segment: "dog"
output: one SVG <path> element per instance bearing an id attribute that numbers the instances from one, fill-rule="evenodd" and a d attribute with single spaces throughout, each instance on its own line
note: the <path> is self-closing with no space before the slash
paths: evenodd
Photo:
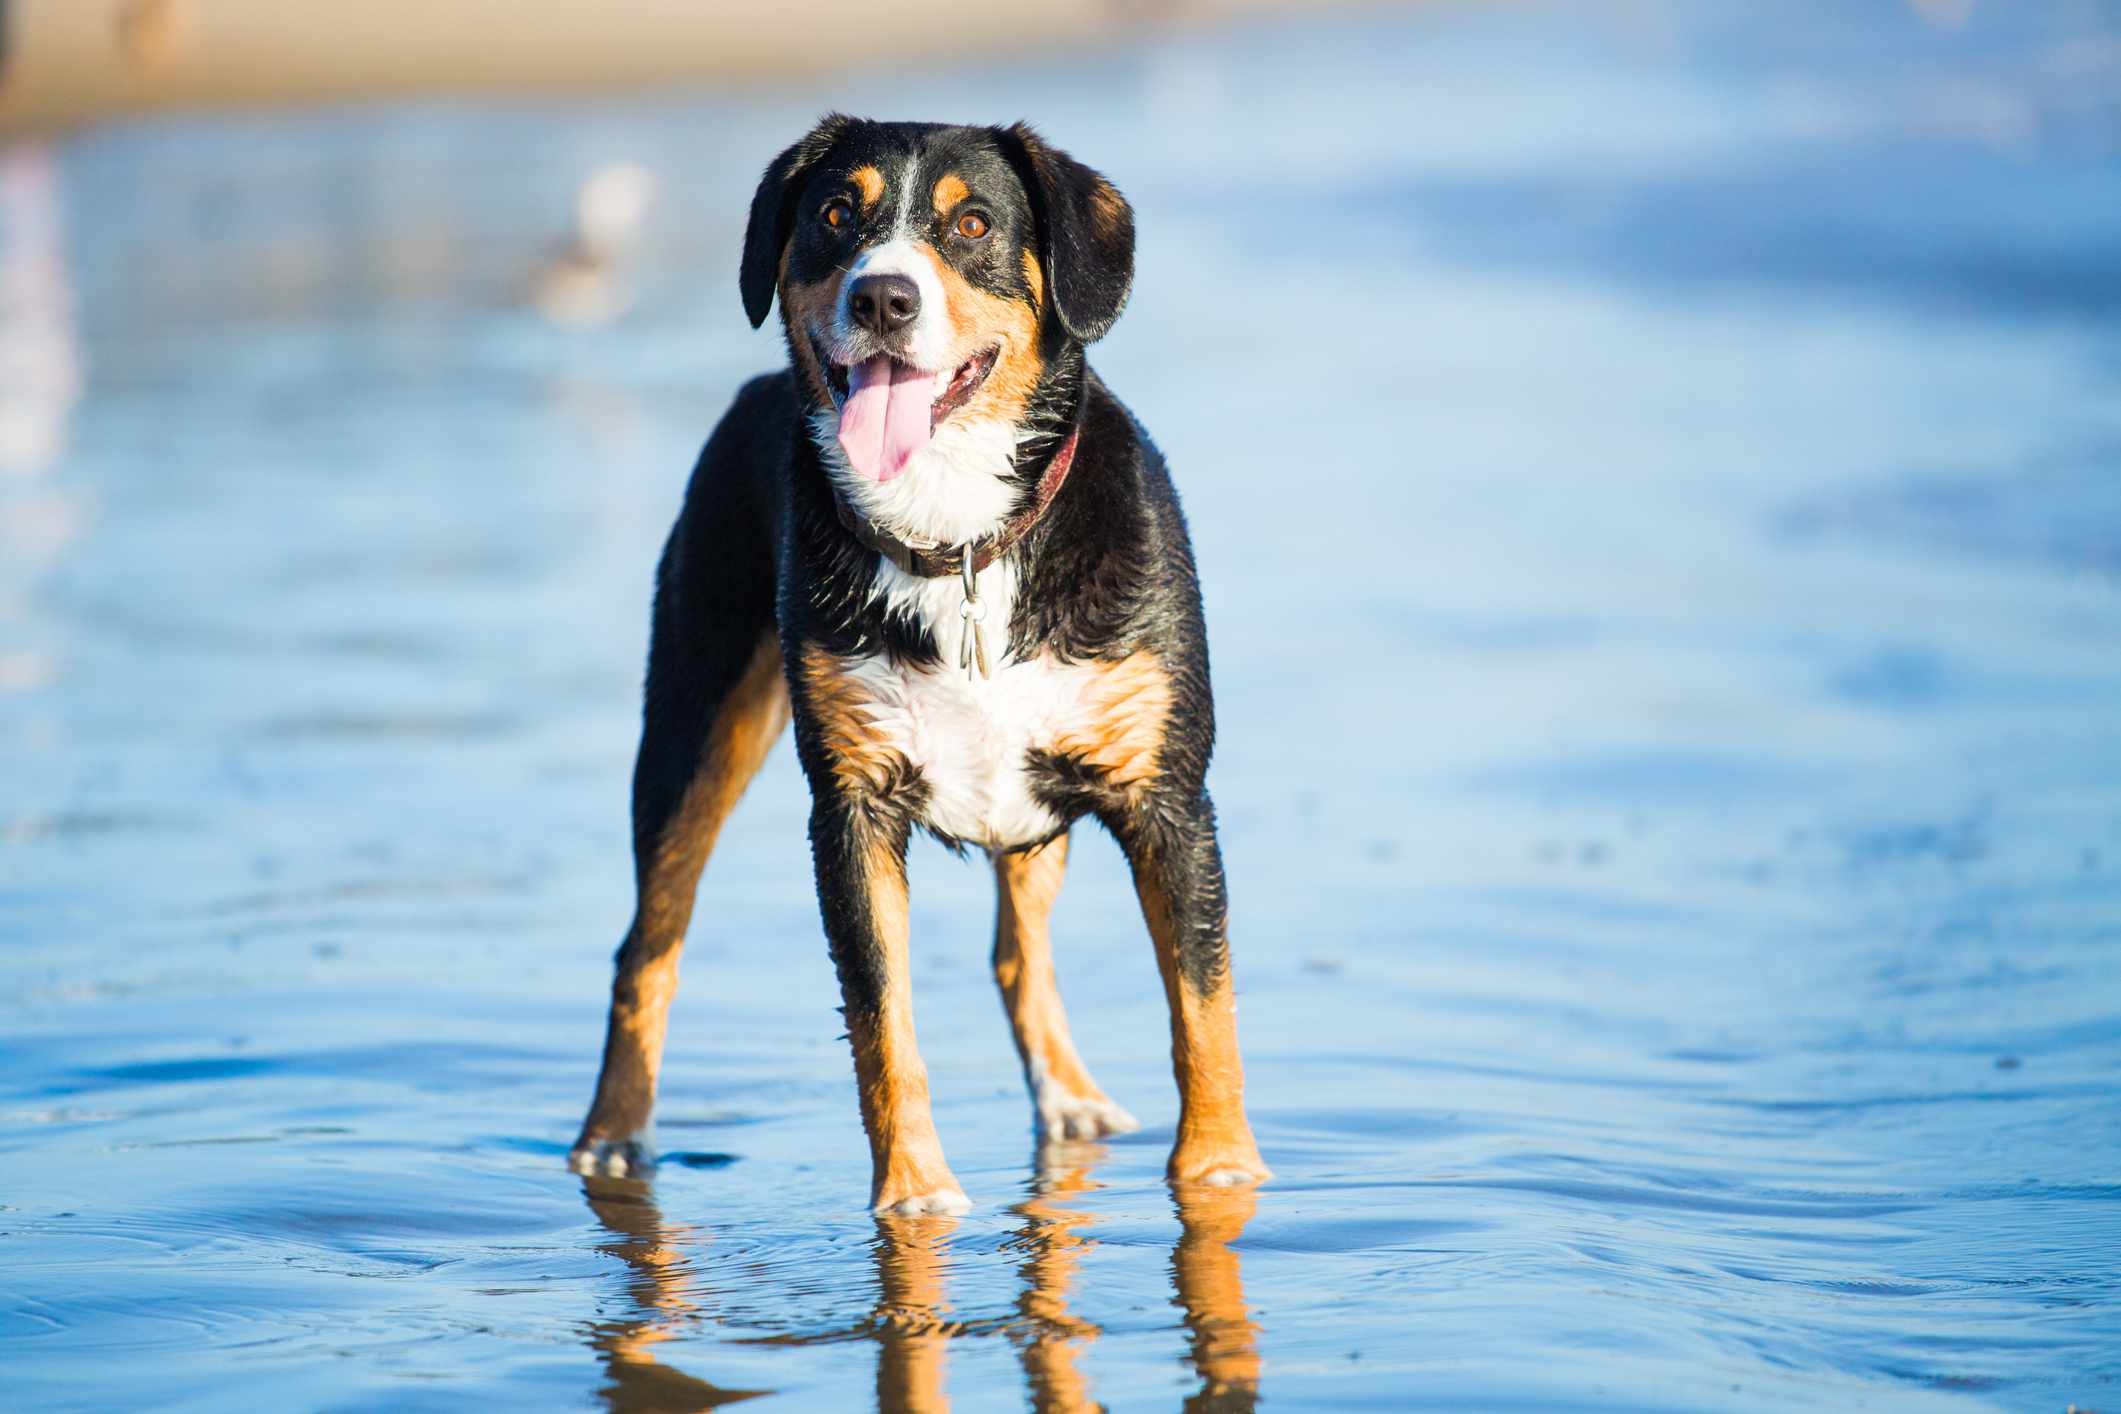
<path id="1" fill-rule="evenodd" d="M 658 568 L 632 807 L 637 909 L 618 954 L 601 1076 L 569 1163 L 581 1174 L 639 1174 L 654 1164 L 649 1129 L 667 1017 L 698 880 L 719 829 L 790 718 L 812 801 L 809 830 L 824 930 L 838 975 L 879 1213 L 959 1212 L 970 1208 L 937 1139 L 911 1006 L 905 853 L 913 828 L 991 857 L 1000 895 L 992 961 L 1043 1139 L 1089 1139 L 1139 1127 L 1099 1086 L 1076 1051 L 1056 986 L 1047 930 L 1075 822 L 1092 816 L 1116 837 L 1128 859 L 1167 995 L 1181 1112 L 1166 1174 L 1174 1184 L 1248 1184 L 1268 1177 L 1244 1111 L 1227 936 L 1225 879 L 1205 777 L 1214 734 L 1208 659 L 1194 558 L 1164 458 L 1084 358 L 1120 315 L 1134 279 L 1134 212 L 1113 184 L 1020 124 L 1006 128 L 867 121 L 833 113 L 771 161 L 751 202 L 738 284 L 754 329 L 779 305 L 790 366 L 746 383 L 702 451 Z"/>

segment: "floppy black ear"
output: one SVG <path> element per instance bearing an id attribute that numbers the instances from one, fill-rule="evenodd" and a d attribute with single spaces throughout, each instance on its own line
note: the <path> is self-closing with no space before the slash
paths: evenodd
<path id="1" fill-rule="evenodd" d="M 746 313 L 754 329 L 762 325 L 772 308 L 781 254 L 787 245 L 793 228 L 794 203 L 804 176 L 857 120 L 843 114 L 829 113 L 804 137 L 777 156 L 764 172 L 751 205 L 740 271 L 740 289 Z"/>
<path id="2" fill-rule="evenodd" d="M 1132 209 L 1123 196 L 1099 173 L 1050 146 L 1024 123 L 1017 123 L 1001 134 L 1032 199 L 1039 233 L 1040 254 L 1052 307 L 1066 332 L 1081 343 L 1094 342 L 1108 331 L 1124 307 L 1131 289 L 1135 245 Z"/>

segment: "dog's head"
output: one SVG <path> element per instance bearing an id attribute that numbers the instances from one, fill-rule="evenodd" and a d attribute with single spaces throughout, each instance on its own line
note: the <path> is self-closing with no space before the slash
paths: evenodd
<path id="1" fill-rule="evenodd" d="M 751 206 L 739 285 L 753 327 L 763 324 L 778 293 L 793 359 L 821 426 L 828 425 L 852 472 L 875 483 L 889 482 L 943 433 L 978 426 L 1006 429 L 1013 447 L 1057 363 L 1110 328 L 1126 301 L 1132 278 L 1134 238 L 1131 207 L 1110 183 L 1022 126 L 999 128 L 872 122 L 832 114 L 769 165 Z"/>

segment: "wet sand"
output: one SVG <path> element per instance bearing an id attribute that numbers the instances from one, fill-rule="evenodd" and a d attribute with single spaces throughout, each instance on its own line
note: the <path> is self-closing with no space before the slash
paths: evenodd
<path id="1" fill-rule="evenodd" d="M 1173 0 L 1128 6 L 1105 0 L 1012 0 L 1006 5 L 975 6 L 908 0 L 885 7 L 849 0 L 812 0 L 774 7 L 681 0 L 539 0 L 358 0 L 12 0 L 0 73 L 0 132 L 46 130 L 118 116 L 187 108 L 326 104 L 396 95 L 578 91 L 709 83 L 742 90 L 788 75 L 891 70 L 933 63 L 936 56 L 1056 55 L 1265 10 L 1319 8 L 1286 0 Z"/>
<path id="2" fill-rule="evenodd" d="M 2121 1404 L 2121 809 L 2121 182 L 2108 10 L 1979 4 L 1955 27 L 1903 10 L 1449 8 L 1172 38 L 1139 52 L 713 98 L 415 105 L 106 128 L 8 161 L 9 317 L 0 446 L 0 1367 L 22 1408 L 403 1410 L 514 1407 L 1002 1408 L 2053 1409 Z M 624 813 L 651 568 L 696 446 L 740 380 L 779 355 L 737 307 L 735 246 L 765 156 L 824 107 L 1040 122 L 1131 193 L 1144 233 L 1135 303 L 1095 359 L 1173 459 L 1203 562 L 1223 736 L 1212 780 L 1225 831 L 1253 1115 L 1276 1180 L 1255 1193 L 1180 1205 L 1159 1178 L 1175 1114 L 1154 966 L 1117 851 L 1081 830 L 1054 932 L 1078 1042 L 1142 1134 L 1040 1156 L 988 968 L 988 871 L 922 844 L 912 863 L 916 1003 L 944 1141 L 976 1212 L 881 1225 L 860 1210 L 867 1164 L 804 848 L 805 795 L 785 744 L 734 818 L 708 874 L 673 1022 L 656 1182 L 583 1185 L 562 1163 L 595 1073 L 609 960 L 630 906 Z M 560 327 L 537 310 L 580 182 L 617 162 L 652 172 L 656 201 L 596 323 Z"/>

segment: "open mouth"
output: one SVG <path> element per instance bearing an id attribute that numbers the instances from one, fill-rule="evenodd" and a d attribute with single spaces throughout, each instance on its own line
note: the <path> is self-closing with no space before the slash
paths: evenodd
<path id="1" fill-rule="evenodd" d="M 994 369 L 1000 351 L 998 344 L 965 361 L 948 374 L 926 372 L 883 354 L 848 366 L 837 363 L 815 348 L 840 414 L 839 441 L 853 469 L 878 481 L 888 481 L 902 472 L 907 462 L 925 446 L 941 423 L 973 398 Z"/>
<path id="2" fill-rule="evenodd" d="M 931 406 L 931 429 L 969 402 L 990 375 L 998 359 L 1000 348 L 996 345 L 960 364 Z M 843 410 L 850 394 L 849 366 L 833 362 L 820 347 L 817 351 L 820 365 L 825 369 L 827 382 L 837 408 Z M 898 361 L 886 359 L 896 368 L 908 367 Z"/>

